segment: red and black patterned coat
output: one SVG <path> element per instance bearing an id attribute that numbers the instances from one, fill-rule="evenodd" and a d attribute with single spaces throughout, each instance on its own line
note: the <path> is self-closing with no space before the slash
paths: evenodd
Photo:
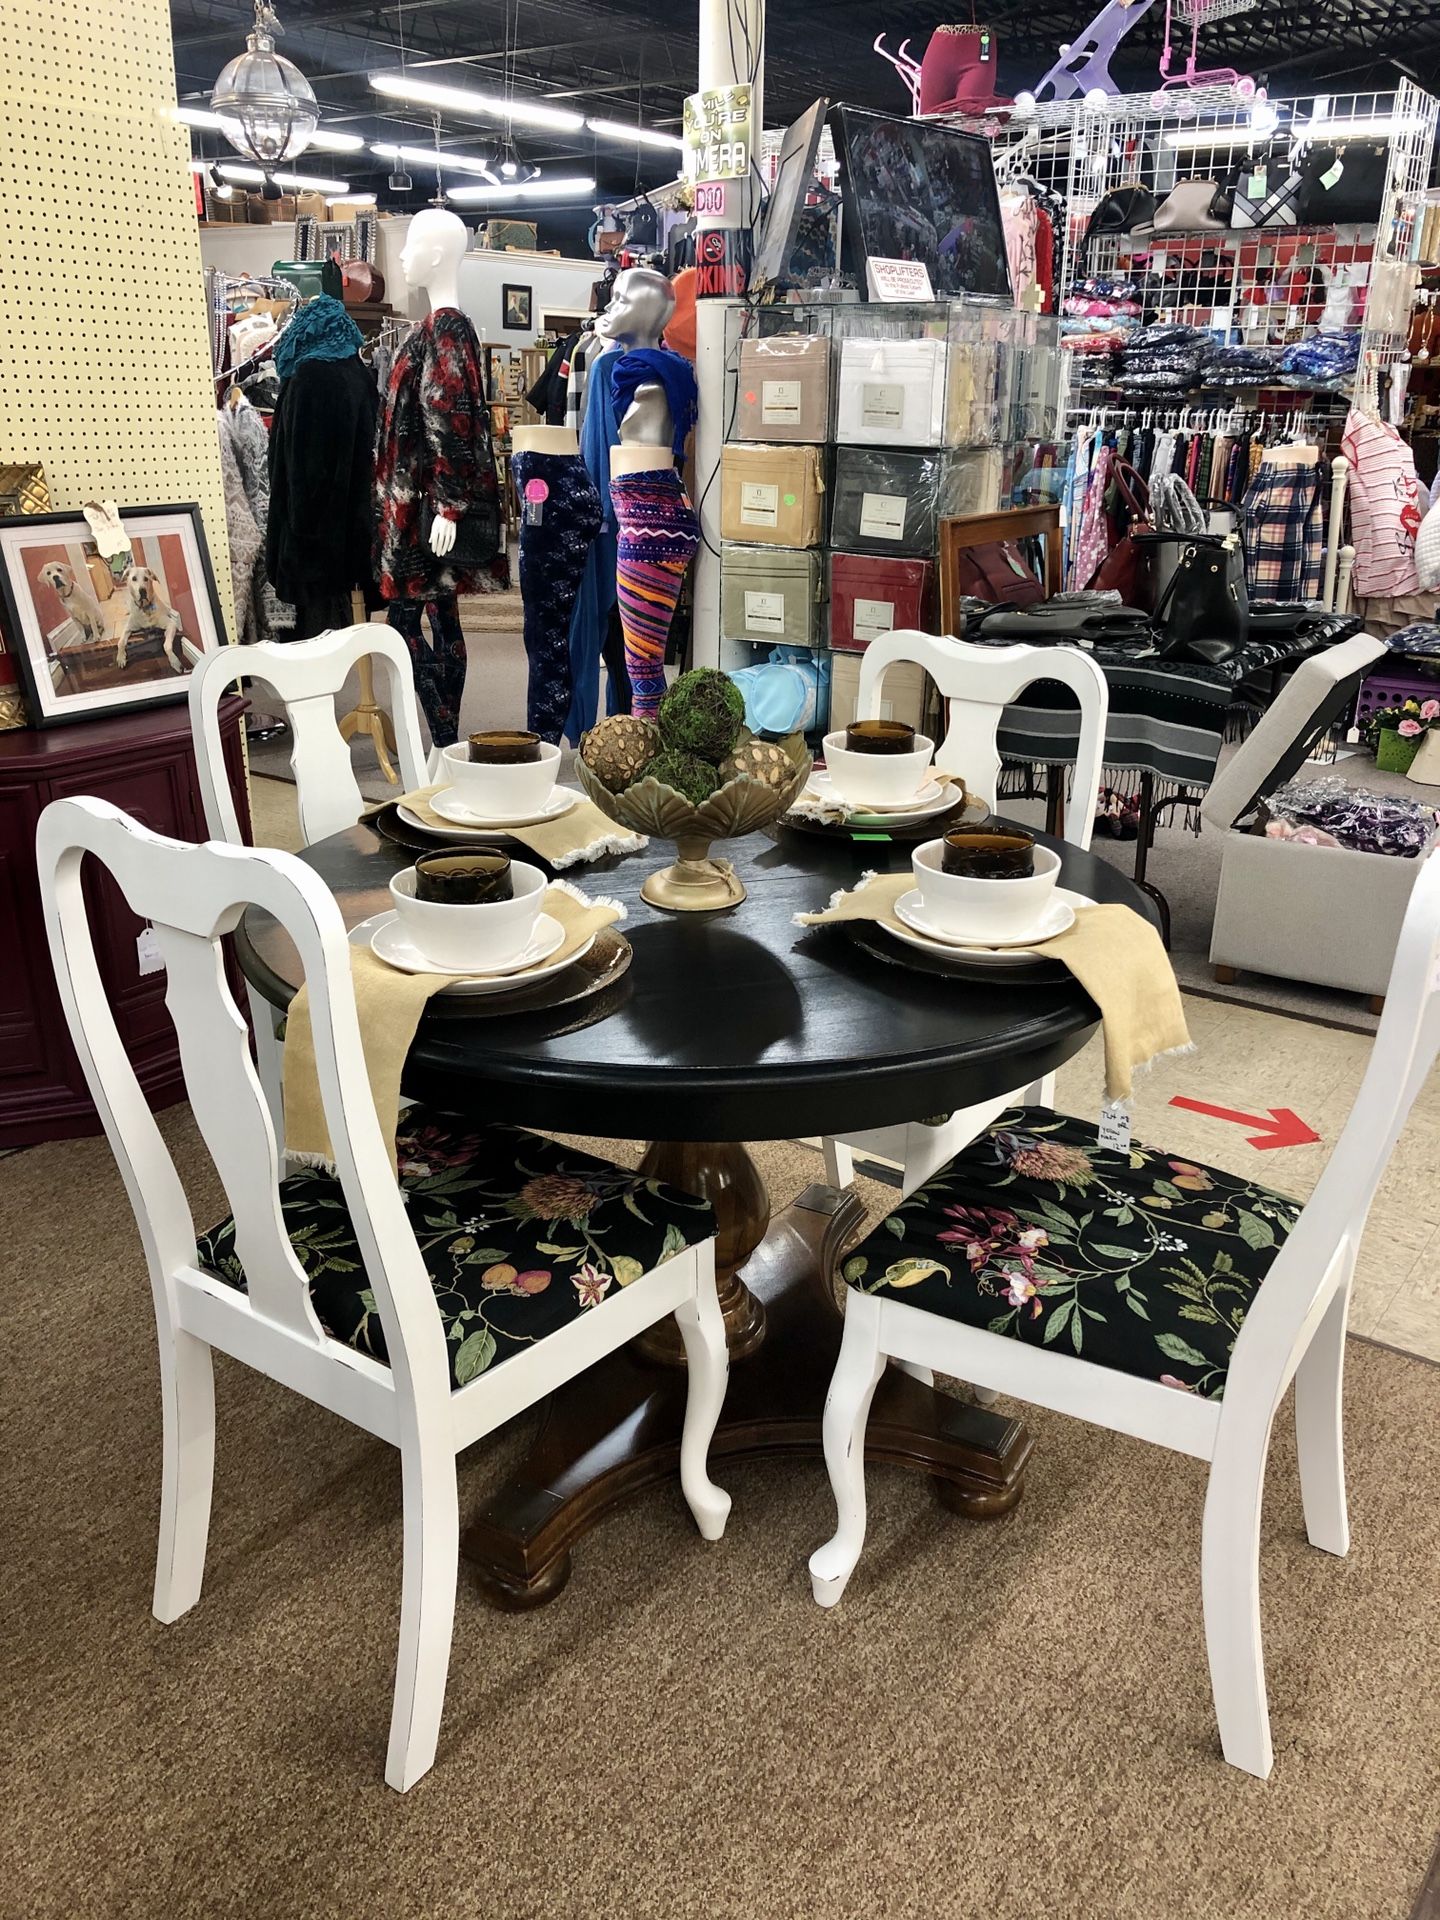
<path id="1" fill-rule="evenodd" d="M 440 594 L 494 591 L 508 584 L 508 566 L 500 549 L 500 507 L 480 349 L 472 323 L 459 310 L 446 308 L 417 323 L 395 358 L 380 418 L 376 452 L 376 577 L 385 600 L 428 600 Z M 430 524 L 436 512 L 457 521 L 457 541 L 448 556 L 435 556 L 429 545 Z"/>

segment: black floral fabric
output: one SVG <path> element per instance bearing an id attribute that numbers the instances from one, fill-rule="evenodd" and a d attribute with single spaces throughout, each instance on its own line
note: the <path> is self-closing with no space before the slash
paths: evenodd
<path id="1" fill-rule="evenodd" d="M 889 1216 L 842 1265 L 848 1285 L 1001 1335 L 1078 1354 L 1092 1362 L 1215 1399 L 1221 1398 L 1236 1337 L 1259 1285 L 1301 1213 L 1297 1202 L 1219 1171 L 1135 1144 L 1123 1152 L 1101 1146 L 1094 1126 L 1042 1109 L 1013 1109 L 1006 1113 Z"/>
<path id="2" fill-rule="evenodd" d="M 714 1233 L 713 1209 L 703 1200 L 534 1134 L 502 1126 L 476 1126 L 457 1117 L 413 1106 L 396 1134 L 400 1188 L 447 1334 L 453 1386 L 458 1387 L 614 1298 L 627 1284 Z M 284 1222 L 321 1323 L 331 1336 L 388 1364 L 383 1330 L 339 1180 L 325 1171 L 306 1167 L 279 1186 Z M 230 1217 L 197 1239 L 197 1263 L 238 1289 L 247 1286 Z"/>

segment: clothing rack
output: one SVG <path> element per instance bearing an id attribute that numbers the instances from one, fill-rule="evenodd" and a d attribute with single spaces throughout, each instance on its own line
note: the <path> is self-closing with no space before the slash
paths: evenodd
<path id="1" fill-rule="evenodd" d="M 1200 405 L 1148 407 L 1097 405 L 1071 408 L 1070 431 L 1101 430 L 1111 427 L 1169 430 L 1194 433 L 1266 433 L 1272 426 L 1291 437 L 1322 437 L 1334 423 L 1330 418 L 1309 412 L 1235 406 L 1207 407 Z"/>
<path id="2" fill-rule="evenodd" d="M 213 268 L 207 270 L 206 277 L 211 316 L 212 365 L 217 396 L 226 387 L 237 384 L 252 373 L 272 355 L 276 344 L 301 304 L 299 292 L 293 283 L 278 276 L 234 275 Z M 279 322 L 276 335 L 235 367 L 223 368 L 220 363 L 225 354 L 229 332 L 227 321 L 235 312 L 235 302 L 259 299 L 287 303 L 288 311 Z"/>

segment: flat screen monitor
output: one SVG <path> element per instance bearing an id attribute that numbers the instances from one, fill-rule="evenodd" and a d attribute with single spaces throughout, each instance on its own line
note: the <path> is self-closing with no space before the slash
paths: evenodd
<path id="1" fill-rule="evenodd" d="M 841 105 L 829 115 L 842 179 L 842 264 L 864 289 L 868 258 L 921 261 L 927 267 L 935 296 L 973 295 L 1011 302 L 1011 285 L 991 149 L 982 137 L 932 123 L 894 118 Z"/>
<path id="2" fill-rule="evenodd" d="M 756 248 L 752 285 L 758 289 L 785 281 L 813 173 L 829 102 L 822 97 L 789 127 L 779 153 L 775 180 L 767 201 Z"/>

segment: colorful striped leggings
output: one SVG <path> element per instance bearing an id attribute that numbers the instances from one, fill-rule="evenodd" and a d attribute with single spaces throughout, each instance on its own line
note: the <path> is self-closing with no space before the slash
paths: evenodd
<path id="1" fill-rule="evenodd" d="M 664 663 L 667 637 L 684 575 L 699 546 L 699 522 L 676 470 L 659 469 L 642 473 L 612 475 L 610 489 L 618 536 L 617 589 L 627 668 L 636 716 L 654 718 L 666 689 Z"/>

